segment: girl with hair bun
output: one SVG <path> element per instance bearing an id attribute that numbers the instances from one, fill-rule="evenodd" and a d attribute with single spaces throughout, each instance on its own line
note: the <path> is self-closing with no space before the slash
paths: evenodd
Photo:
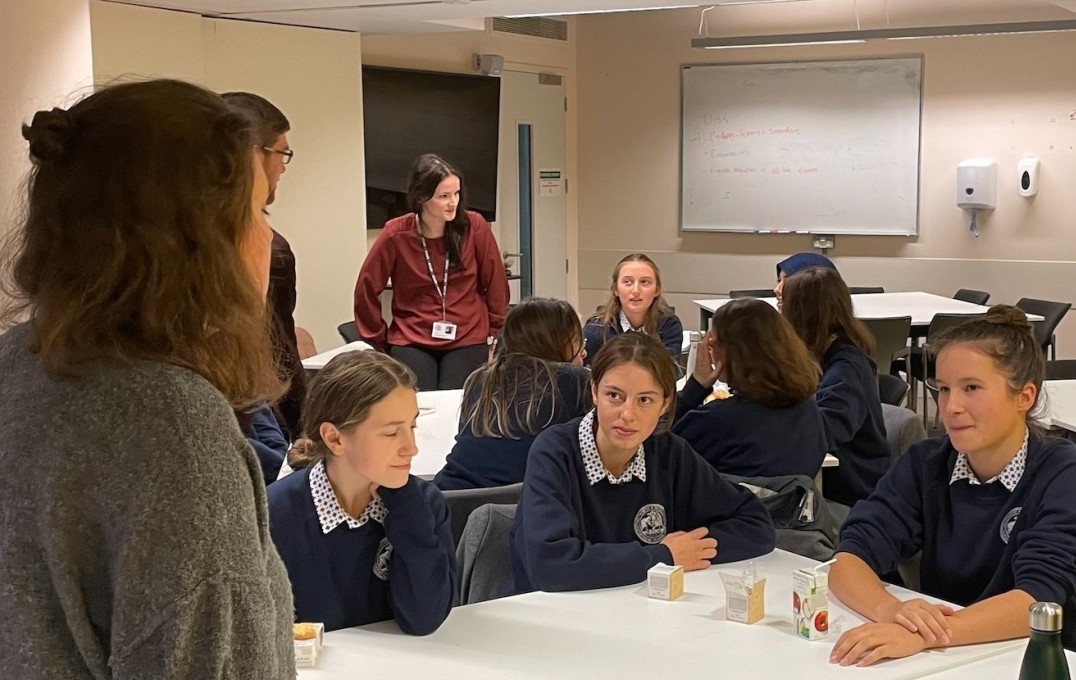
<path id="1" fill-rule="evenodd" d="M 994 306 L 986 316 L 947 330 L 936 342 L 938 405 L 947 434 L 913 445 L 879 483 L 871 497 L 855 506 L 842 530 L 836 563 L 830 572 L 830 588 L 844 603 L 872 621 L 844 633 L 830 654 L 832 663 L 868 665 L 886 658 L 904 657 L 926 649 L 1028 636 L 1027 609 L 1035 601 L 1052 601 L 1064 605 L 1063 642 L 1071 650 L 1076 642 L 1076 524 L 1076 443 L 1044 436 L 1032 418 L 1041 399 L 1044 370 L 1043 354 L 1022 311 L 1012 306 Z M 921 592 L 965 607 L 959 611 L 919 599 L 900 601 L 888 592 L 877 575 L 894 572 L 901 560 L 921 552 L 919 575 Z"/>
<path id="2" fill-rule="evenodd" d="M 270 531 L 291 579 L 297 620 L 323 622 L 328 631 L 395 618 L 402 631 L 419 636 L 431 633 L 446 619 L 456 595 L 457 569 L 447 506 L 440 492 L 431 484 L 409 474 L 410 462 L 417 452 L 413 430 L 418 415 L 415 375 L 408 367 L 384 354 L 369 351 L 345 353 L 333 358 L 311 381 L 301 420 L 303 436 L 296 441 L 288 460 L 297 471 L 269 487 Z"/>
<path id="3" fill-rule="evenodd" d="M 465 383 L 459 434 L 444 467 L 433 481 L 442 490 L 494 487 L 523 482 L 530 445 L 539 432 L 549 426 L 576 418 L 590 410 L 589 370 L 582 366 L 586 353 L 578 315 L 567 301 L 543 298 L 526 298 L 509 312 L 492 360 L 471 375 Z"/>

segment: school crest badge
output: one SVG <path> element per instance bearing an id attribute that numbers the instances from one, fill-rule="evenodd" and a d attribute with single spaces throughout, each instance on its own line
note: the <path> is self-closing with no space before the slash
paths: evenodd
<path id="1" fill-rule="evenodd" d="M 392 552 L 392 546 L 386 536 L 379 542 L 372 570 L 375 576 L 384 581 L 388 581 L 389 572 L 389 568 Z"/>
<path id="2" fill-rule="evenodd" d="M 1008 544 L 1014 526 L 1023 507 L 1015 507 L 1006 514 L 1001 523 L 999 529 L 1000 539 L 1006 544 Z"/>
<path id="3" fill-rule="evenodd" d="M 666 512 L 663 506 L 659 504 L 647 504 L 638 511 L 634 521 L 634 527 L 637 537 L 646 544 L 655 544 L 660 543 L 667 533 Z"/>

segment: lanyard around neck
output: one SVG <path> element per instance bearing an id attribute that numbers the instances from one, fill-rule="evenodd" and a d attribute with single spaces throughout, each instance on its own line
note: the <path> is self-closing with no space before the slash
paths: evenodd
<path id="1" fill-rule="evenodd" d="M 442 312 L 442 321 L 446 321 L 446 300 L 450 261 L 447 251 L 445 257 L 445 266 L 443 286 L 439 285 L 435 274 L 426 241 L 421 232 L 421 220 L 417 220 L 420 240 L 423 248 L 426 263 L 431 280 L 441 300 Z"/>

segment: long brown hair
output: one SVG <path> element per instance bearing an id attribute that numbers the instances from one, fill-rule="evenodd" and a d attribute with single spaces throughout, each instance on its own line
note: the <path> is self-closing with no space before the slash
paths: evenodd
<path id="1" fill-rule="evenodd" d="M 1006 378 L 1010 390 L 1014 393 L 1019 392 L 1027 383 L 1036 387 L 1036 401 L 1026 414 L 1027 424 L 1038 430 L 1033 421 L 1044 403 L 1042 385 L 1045 374 L 1045 361 L 1041 347 L 1035 338 L 1033 328 L 1022 309 L 1008 305 L 995 305 L 989 309 L 985 317 L 970 320 L 945 330 L 932 344 L 932 351 L 936 357 L 949 345 L 965 343 L 971 345 L 991 359 L 996 367 Z"/>
<path id="2" fill-rule="evenodd" d="M 556 364 L 567 360 L 574 347 L 582 347 L 582 336 L 579 318 L 572 306 L 563 300 L 544 298 L 527 298 L 510 310 L 505 320 L 493 359 L 469 376 L 464 386 L 464 404 L 470 405 L 461 416 L 461 425 L 469 425 L 476 436 L 515 439 L 535 435 L 551 423 L 557 400 L 562 398 L 558 390 L 555 372 Z M 545 422 L 540 422 L 540 413 L 547 396 L 553 405 Z M 585 390 L 580 396 L 585 403 L 576 405 L 577 412 L 589 409 L 590 393 Z"/>
<path id="3" fill-rule="evenodd" d="M 338 430 L 345 431 L 362 423 L 368 418 L 372 408 L 400 386 L 417 391 L 417 378 L 410 368 L 385 354 L 373 351 L 353 351 L 343 353 L 331 359 L 310 382 L 301 417 L 301 436 L 294 444 L 288 455 L 289 465 L 295 469 L 303 468 L 327 457 L 330 451 L 322 439 L 320 430 L 323 423 L 332 423 Z"/>
<path id="4" fill-rule="evenodd" d="M 820 372 L 819 364 L 787 320 L 768 303 L 758 299 L 740 298 L 731 301 L 716 310 L 712 319 L 714 342 L 724 353 L 724 379 L 734 393 L 770 408 L 785 408 L 796 405 L 812 397 L 817 389 Z"/>
<path id="5" fill-rule="evenodd" d="M 609 298 L 598 317 L 603 326 L 614 326 L 619 327 L 622 308 L 617 292 L 618 281 L 622 267 L 626 264 L 633 262 L 640 262 L 649 266 L 653 271 L 658 293 L 646 313 L 644 324 L 644 331 L 651 336 L 657 334 L 659 321 L 664 317 L 673 315 L 672 310 L 663 298 L 663 289 L 660 270 L 654 261 L 647 255 L 640 253 L 632 253 L 621 259 L 615 267 L 612 275 Z"/>
<path id="6" fill-rule="evenodd" d="M 457 167 L 447 160 L 435 154 L 424 154 L 415 160 L 410 171 L 407 190 L 408 209 L 421 216 L 423 205 L 433 197 L 439 184 L 452 175 L 460 180 L 460 196 L 454 219 L 445 223 L 445 238 L 446 254 L 450 262 L 450 269 L 458 269 L 461 265 L 461 245 L 470 228 L 470 220 L 465 209 L 465 186 L 464 179 Z"/>
<path id="7" fill-rule="evenodd" d="M 186 367 L 212 382 L 238 410 L 278 396 L 284 391 L 273 361 L 264 300 L 240 255 L 240 245 L 251 226 L 252 144 L 248 122 L 208 90 L 173 79 L 113 85 L 85 98 L 68 110 L 41 111 L 23 129 L 34 165 L 29 176 L 25 216 L 5 249 L 9 279 L 2 283 L 11 300 L 1 316 L 6 325 L 28 317 L 32 327 L 32 350 L 38 353 L 47 372 L 57 378 L 85 376 L 98 363 L 149 360 Z"/>
<path id="8" fill-rule="evenodd" d="M 820 361 L 833 341 L 839 340 L 852 345 L 867 358 L 872 367 L 876 368 L 873 358 L 875 345 L 874 338 L 864 324 L 855 317 L 849 289 L 837 271 L 829 268 L 812 267 L 797 273 L 786 279 L 783 291 L 782 312 L 815 357 Z"/>
<path id="9" fill-rule="evenodd" d="M 660 422 L 656 432 L 661 433 L 668 432 L 675 417 L 677 390 L 676 385 L 679 370 L 668 351 L 660 341 L 652 336 L 640 333 L 623 333 L 615 336 L 601 346 L 591 364 L 591 385 L 598 386 L 606 373 L 617 366 L 632 363 L 648 371 L 663 392 L 663 398 L 668 399 L 668 409 Z"/>

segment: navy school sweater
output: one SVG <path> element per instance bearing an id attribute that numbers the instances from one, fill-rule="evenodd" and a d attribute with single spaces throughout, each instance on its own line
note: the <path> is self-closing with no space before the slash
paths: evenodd
<path id="1" fill-rule="evenodd" d="M 707 404 L 702 404 L 709 391 L 690 376 L 677 401 L 677 418 L 673 428 L 674 433 L 683 437 L 697 453 L 720 473 L 746 477 L 772 477 L 790 475 L 802 475 L 813 477 L 818 473 L 827 451 L 821 416 L 815 400 L 810 398 L 797 405 L 786 408 L 771 408 L 734 394 L 726 399 L 716 399 Z"/>
<path id="2" fill-rule="evenodd" d="M 840 466 L 823 470 L 823 490 L 826 498 L 848 505 L 867 497 L 889 467 L 891 457 L 887 441 L 876 376 L 867 357 L 852 345 L 839 340 L 832 343 L 823 356 L 822 363 L 823 374 L 816 395 L 816 401 L 821 410 L 827 450 L 839 459 Z"/>
<path id="3" fill-rule="evenodd" d="M 388 511 L 384 526 L 373 520 L 354 530 L 342 523 L 327 534 L 322 532 L 309 485 L 309 467 L 274 483 L 268 490 L 270 532 L 291 579 L 297 621 L 323 622 L 327 631 L 356 626 L 395 618 L 402 631 L 416 635 L 432 634 L 447 617 L 454 600 L 457 581 L 457 568 L 447 506 L 439 490 L 431 484 L 413 476 L 399 489 L 380 488 L 378 492 Z M 387 559 L 387 579 L 378 575 Z"/>
<path id="4" fill-rule="evenodd" d="M 443 468 L 434 479 L 434 485 L 443 490 L 486 488 L 521 483 L 526 469 L 528 452 L 535 437 L 526 435 L 516 439 L 477 436 L 469 425 L 463 424 Z M 589 369 L 560 362 L 554 366 L 556 394 L 548 394 L 539 406 L 536 421 L 540 423 L 558 424 L 583 415 L 592 408 Z M 461 413 L 467 414 L 481 393 L 485 380 L 477 377 L 465 393 Z M 511 425 L 519 430 L 517 412 L 510 410 Z M 518 408 L 526 409 L 527 404 L 520 404 Z"/>
<path id="5" fill-rule="evenodd" d="M 766 510 L 750 491 L 725 481 L 679 437 L 670 433 L 652 435 L 644 444 L 647 479 L 613 485 L 604 479 L 591 487 L 586 475 L 578 437 L 579 419 L 549 428 L 539 435 L 532 446 L 522 494 L 511 533 L 513 573 L 517 592 L 582 590 L 626 585 L 644 581 L 648 569 L 659 563 L 673 564 L 671 551 L 659 542 L 668 533 L 709 527 L 709 536 L 718 540 L 716 563 L 733 562 L 769 553 L 775 546 L 775 531 Z"/>
<path id="6" fill-rule="evenodd" d="M 583 360 L 588 367 L 591 361 L 605 341 L 623 332 L 618 319 L 612 325 L 604 325 L 601 316 L 594 316 L 588 320 L 583 329 L 586 345 L 587 357 Z M 681 322 L 675 314 L 669 314 L 658 319 L 657 330 L 660 341 L 666 348 L 675 361 L 681 356 L 683 344 L 683 327 Z"/>
<path id="7" fill-rule="evenodd" d="M 290 445 L 271 408 L 267 404 L 250 414 L 243 414 L 239 416 L 241 427 L 248 442 L 255 451 L 262 469 L 264 482 L 267 486 L 276 481 Z"/>
<path id="8" fill-rule="evenodd" d="M 965 606 L 1019 588 L 1039 601 L 1053 601 L 1065 606 L 1063 639 L 1070 650 L 1076 642 L 1076 501 L 1076 444 L 1067 440 L 1030 435 L 1025 471 L 1012 494 L 999 482 L 975 486 L 964 480 L 948 484 L 958 455 L 946 435 L 914 444 L 882 479 L 869 499 L 855 506 L 841 531 L 839 550 L 859 556 L 879 575 L 894 572 L 900 560 L 922 551 L 920 572 L 922 592 Z"/>

